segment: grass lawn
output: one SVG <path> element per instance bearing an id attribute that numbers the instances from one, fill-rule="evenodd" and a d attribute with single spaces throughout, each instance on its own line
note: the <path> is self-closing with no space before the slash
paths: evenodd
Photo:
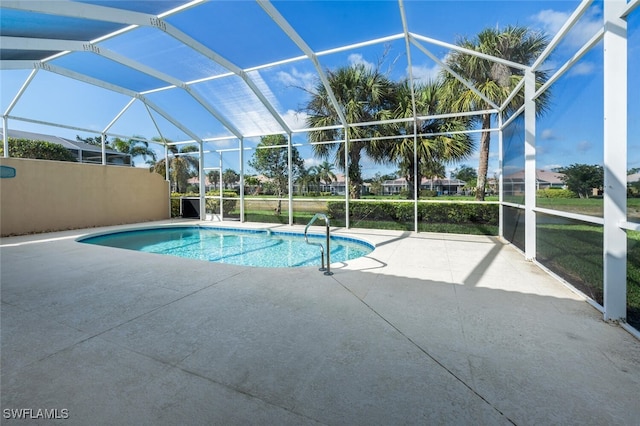
<path id="1" fill-rule="evenodd" d="M 538 207 L 558 210 L 568 212 L 602 217 L 603 213 L 603 198 L 597 198 L 581 199 L 579 198 L 537 198 L 536 203 Z M 640 198 L 627 198 L 627 207 L 628 217 L 633 220 L 640 221 Z"/>
<path id="2" fill-rule="evenodd" d="M 550 224 L 538 225 L 537 252 L 537 260 L 552 270 L 599 303 L 603 304 L 603 227 L 590 225 Z M 627 263 L 627 321 L 636 328 L 640 329 L 640 232 L 632 231 L 627 231 L 628 248 Z"/>

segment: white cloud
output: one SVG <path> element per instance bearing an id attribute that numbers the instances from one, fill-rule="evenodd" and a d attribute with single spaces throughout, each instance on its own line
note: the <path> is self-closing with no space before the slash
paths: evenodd
<path id="1" fill-rule="evenodd" d="M 577 151 L 581 153 L 585 153 L 589 151 L 590 151 L 593 146 L 591 142 L 587 141 L 580 141 L 576 146 Z"/>
<path id="2" fill-rule="evenodd" d="M 348 61 L 352 66 L 355 65 L 362 65 L 368 70 L 372 70 L 375 66 L 376 65 L 372 63 L 365 60 L 361 54 L 353 53 L 355 54 L 350 54 L 348 57 Z"/>
<path id="3" fill-rule="evenodd" d="M 562 164 L 545 164 L 547 165 L 542 165 L 540 168 L 543 170 L 551 171 L 556 170 L 565 166 L 561 165 Z"/>
<path id="4" fill-rule="evenodd" d="M 582 62 L 578 63 L 571 68 L 569 72 L 569 75 L 575 76 L 582 75 L 587 75 L 591 74 L 594 70 L 595 69 L 595 65 L 594 63 L 585 61 L 586 62 Z"/>
<path id="5" fill-rule="evenodd" d="M 602 25 L 601 10 L 598 6 L 589 8 L 586 12 L 566 36 L 566 41 L 572 47 L 580 47 L 594 35 Z M 562 12 L 550 9 L 546 9 L 533 16 L 531 19 L 537 24 L 552 38 L 568 20 L 571 14 L 570 12 Z"/>
<path id="6" fill-rule="evenodd" d="M 308 91 L 312 91 L 315 87 L 317 79 L 316 74 L 312 72 L 301 72 L 296 69 L 292 67 L 291 72 L 281 71 L 277 72 L 277 80 L 286 86 L 290 86 L 299 87 L 303 88 Z"/>
<path id="7" fill-rule="evenodd" d="M 541 139 L 544 140 L 556 140 L 557 138 L 555 134 L 554 133 L 553 129 L 546 129 L 541 132 Z"/>
<path id="8" fill-rule="evenodd" d="M 414 80 L 421 83 L 425 83 L 436 80 L 441 70 L 440 64 L 433 64 L 433 66 L 423 65 L 412 65 L 412 73 Z"/>
<path id="9" fill-rule="evenodd" d="M 314 157 L 312 157 L 304 159 L 304 167 L 307 169 L 311 167 L 316 166 L 322 163 L 322 160 L 319 159 Z"/>
<path id="10" fill-rule="evenodd" d="M 301 129 L 307 127 L 306 121 L 308 116 L 308 114 L 304 112 L 297 112 L 293 110 L 289 109 L 286 113 L 282 115 L 282 117 L 292 130 Z"/>

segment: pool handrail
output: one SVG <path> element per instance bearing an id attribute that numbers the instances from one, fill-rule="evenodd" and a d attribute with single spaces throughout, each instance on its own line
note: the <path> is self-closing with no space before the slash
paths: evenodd
<path id="1" fill-rule="evenodd" d="M 324 271 L 324 275 L 334 275 L 330 270 L 330 223 L 329 219 L 326 214 L 322 213 L 316 213 L 306 226 L 304 232 L 304 237 L 307 244 L 319 246 L 321 253 L 321 266 L 320 271 Z M 324 248 L 321 243 L 309 242 L 307 233 L 309 227 L 319 218 L 324 219 L 326 227 L 326 269 L 325 266 L 325 252 Z"/>

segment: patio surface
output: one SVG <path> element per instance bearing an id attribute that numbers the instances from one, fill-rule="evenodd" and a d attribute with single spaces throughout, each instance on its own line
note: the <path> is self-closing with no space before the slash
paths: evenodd
<path id="1" fill-rule="evenodd" d="M 37 409 L 58 410 L 60 424 L 211 425 L 306 425 L 519 424 L 637 425 L 640 418 L 640 341 L 616 325 L 603 322 L 601 313 L 572 291 L 528 261 L 511 246 L 489 237 L 365 230 L 336 231 L 341 234 L 357 235 L 377 245 L 372 255 L 334 266 L 331 278 L 312 268 L 271 269 L 233 266 L 77 243 L 75 237 L 107 229 L 98 228 L 1 239 L 1 403 L 3 424 L 23 424 L 6 418 L 9 409 L 33 409 L 26 415 L 37 416 Z M 250 225 L 224 222 L 235 227 Z"/>

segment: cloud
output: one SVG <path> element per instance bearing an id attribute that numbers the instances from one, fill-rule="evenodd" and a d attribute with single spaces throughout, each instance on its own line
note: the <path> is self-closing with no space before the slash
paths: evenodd
<path id="1" fill-rule="evenodd" d="M 313 157 L 308 158 L 304 159 L 304 167 L 307 169 L 311 167 L 319 165 L 322 161 L 320 159 Z"/>
<path id="2" fill-rule="evenodd" d="M 556 140 L 557 138 L 555 134 L 554 133 L 553 129 L 546 129 L 541 132 L 541 139 L 544 140 Z"/>
<path id="3" fill-rule="evenodd" d="M 576 150 L 581 153 L 585 153 L 589 151 L 590 151 L 593 146 L 591 142 L 587 141 L 580 141 L 576 146 Z"/>
<path id="4" fill-rule="evenodd" d="M 296 130 L 308 127 L 307 126 L 306 122 L 308 114 L 304 112 L 298 112 L 290 109 L 285 112 L 282 117 L 292 130 Z"/>
<path id="5" fill-rule="evenodd" d="M 371 70 L 374 69 L 375 65 L 374 63 L 369 62 L 365 60 L 361 54 L 353 53 L 355 54 L 350 54 L 348 57 L 348 61 L 352 66 L 355 65 L 363 65 L 367 70 Z"/>
<path id="6" fill-rule="evenodd" d="M 578 63 L 571 68 L 568 75 L 575 76 L 583 75 L 587 75 L 591 74 L 594 70 L 595 68 L 595 64 L 591 62 L 585 61 L 586 62 L 582 62 Z"/>
<path id="7" fill-rule="evenodd" d="M 589 8 L 583 16 L 578 21 L 566 36 L 565 41 L 572 47 L 580 47 L 594 35 L 602 25 L 601 16 L 601 10 L 598 6 Z M 552 37 L 554 36 L 567 21 L 571 15 L 571 12 L 562 12 L 550 9 L 545 9 L 530 18 L 532 21 L 540 26 L 542 30 Z"/>
<path id="8" fill-rule="evenodd" d="M 286 86 L 301 87 L 308 91 L 312 91 L 315 87 L 317 81 L 317 77 L 315 73 L 311 72 L 299 72 L 296 68 L 292 68 L 290 72 L 283 71 L 279 71 L 276 75 L 277 80 Z"/>
<path id="9" fill-rule="evenodd" d="M 556 170 L 561 168 L 564 167 L 563 165 L 559 164 L 548 164 L 540 166 L 540 169 L 550 171 Z"/>
<path id="10" fill-rule="evenodd" d="M 425 83 L 436 80 L 442 68 L 441 68 L 439 64 L 433 64 L 433 66 L 423 65 L 413 65 L 411 69 L 414 80 L 421 83 Z"/>

